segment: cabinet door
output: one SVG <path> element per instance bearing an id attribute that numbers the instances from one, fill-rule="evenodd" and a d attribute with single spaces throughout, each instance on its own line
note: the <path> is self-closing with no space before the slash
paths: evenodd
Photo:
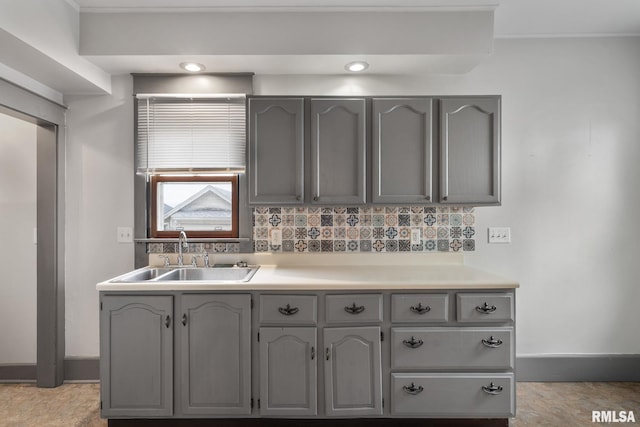
<path id="1" fill-rule="evenodd" d="M 249 202 L 255 204 L 299 204 L 304 202 L 304 98 L 250 98 L 248 102 L 249 116 L 249 163 L 247 171 L 249 182 Z"/>
<path id="2" fill-rule="evenodd" d="M 441 100 L 440 105 L 441 112 L 440 153 L 441 158 L 440 171 L 440 202 L 445 203 L 488 204 L 500 204 L 500 97 L 466 97 L 464 98 L 446 98 Z"/>
<path id="3" fill-rule="evenodd" d="M 251 300 L 250 295 L 207 294 L 191 294 L 182 296 L 182 304 L 179 321 L 182 329 L 181 337 L 181 398 L 183 412 L 187 414 L 251 414 L 251 358 L 250 335 L 251 321 L 250 308 Z"/>
<path id="4" fill-rule="evenodd" d="M 100 317 L 101 338 L 100 343 L 100 371 L 101 381 L 102 417 L 144 417 L 171 416 L 173 412 L 173 321 L 172 296 L 103 296 Z"/>
<path id="5" fill-rule="evenodd" d="M 366 101 L 362 99 L 311 99 L 311 191 L 312 203 L 323 204 L 365 204 L 366 192 L 366 151 L 365 147 L 366 139 Z"/>
<path id="6" fill-rule="evenodd" d="M 372 201 L 376 203 L 433 203 L 432 174 L 433 148 L 432 139 L 433 129 L 432 98 L 406 98 L 404 99 L 373 99 L 373 106 L 372 191 Z"/>
<path id="7" fill-rule="evenodd" d="M 277 416 L 312 416 L 317 414 L 317 387 L 316 328 L 271 328 L 260 328 L 260 415 Z"/>
<path id="8" fill-rule="evenodd" d="M 345 328 L 324 328 L 325 362 L 325 410 L 327 416 L 349 416 L 382 415 L 381 349 L 381 342 L 380 327 L 349 327 Z"/>

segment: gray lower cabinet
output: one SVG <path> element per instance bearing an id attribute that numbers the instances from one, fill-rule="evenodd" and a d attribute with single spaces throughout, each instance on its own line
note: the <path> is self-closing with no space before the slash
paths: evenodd
<path id="1" fill-rule="evenodd" d="M 248 105 L 248 146 L 249 162 L 247 170 L 249 185 L 249 204 L 300 204 L 305 202 L 305 169 L 304 98 L 258 98 L 249 98 Z"/>
<path id="2" fill-rule="evenodd" d="M 373 98 L 372 169 L 372 203 L 429 203 L 433 201 L 433 111 L 431 98 Z"/>
<path id="3" fill-rule="evenodd" d="M 317 415 L 317 329 L 313 327 L 262 327 L 260 331 L 260 414 L 267 416 L 281 416 L 288 417 Z"/>
<path id="4" fill-rule="evenodd" d="M 445 98 L 440 100 L 440 203 L 461 203 L 473 205 L 492 204 L 500 204 L 500 165 L 501 161 L 500 142 L 500 97 L 467 97 Z"/>
<path id="5" fill-rule="evenodd" d="M 100 361 L 102 417 L 148 417 L 169 416 L 173 415 L 173 298 L 169 296 L 115 296 L 104 296 L 101 300 L 100 323 Z"/>
<path id="6" fill-rule="evenodd" d="M 312 98 L 310 102 L 311 128 L 310 146 L 311 162 L 311 191 L 312 203 L 321 204 L 364 204 L 366 200 L 367 163 L 366 144 L 367 139 L 366 124 L 366 100 L 362 98 Z"/>
<path id="7" fill-rule="evenodd" d="M 214 415 L 227 414 L 234 415 L 251 413 L 251 294 L 187 294 L 182 296 L 182 300 L 179 322 L 182 329 L 180 345 L 181 357 L 181 400 L 183 414 L 210 414 Z"/>
<path id="8" fill-rule="evenodd" d="M 370 327 L 350 327 L 324 328 L 325 362 L 325 412 L 327 416 L 359 416 L 382 415 L 382 376 L 381 353 L 381 329 L 377 326 Z"/>

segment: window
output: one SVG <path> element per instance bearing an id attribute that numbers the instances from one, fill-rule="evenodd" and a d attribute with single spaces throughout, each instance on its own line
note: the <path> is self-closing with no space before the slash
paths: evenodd
<path id="1" fill-rule="evenodd" d="M 136 165 L 138 174 L 146 176 L 149 194 L 148 221 L 149 238 L 175 238 L 182 229 L 191 237 L 212 238 L 239 238 L 238 222 L 239 174 L 244 172 L 246 143 L 245 124 L 245 96 L 159 95 L 149 95 L 137 94 L 137 134 Z"/>
<path id="2" fill-rule="evenodd" d="M 238 237 L 238 179 L 236 175 L 200 176 L 173 176 L 153 175 L 150 181 L 151 189 L 151 237 L 177 237 L 180 230 L 184 230 L 189 236 L 200 237 Z"/>

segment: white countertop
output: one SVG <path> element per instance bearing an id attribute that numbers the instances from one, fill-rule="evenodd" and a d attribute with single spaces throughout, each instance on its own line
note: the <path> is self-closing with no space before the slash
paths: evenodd
<path id="1" fill-rule="evenodd" d="M 171 281 L 120 283 L 106 281 L 96 285 L 99 291 L 208 291 L 226 290 L 241 291 L 264 290 L 332 290 L 337 291 L 362 290 L 423 290 L 446 289 L 510 289 L 520 287 L 516 281 L 489 273 L 457 263 L 443 263 L 445 264 L 396 265 L 262 265 L 249 282 L 239 283 L 224 283 L 189 281 Z"/>

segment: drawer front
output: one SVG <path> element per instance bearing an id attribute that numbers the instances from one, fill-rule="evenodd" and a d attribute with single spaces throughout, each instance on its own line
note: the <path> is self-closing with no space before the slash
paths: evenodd
<path id="1" fill-rule="evenodd" d="M 401 416 L 415 416 L 473 418 L 487 418 L 510 417 L 515 416 L 515 384 L 513 374 L 404 374 L 394 373 L 391 377 L 391 414 Z"/>
<path id="2" fill-rule="evenodd" d="M 513 294 L 503 293 L 488 293 L 484 294 L 478 293 L 457 293 L 457 322 L 474 322 L 478 323 L 489 322 L 506 322 L 514 320 L 514 307 Z"/>
<path id="3" fill-rule="evenodd" d="M 391 328 L 391 359 L 392 369 L 458 369 L 462 370 L 479 369 L 508 369 L 514 366 L 514 352 L 513 328 L 509 327 L 501 328 Z"/>
<path id="4" fill-rule="evenodd" d="M 382 294 L 350 294 L 348 295 L 326 295 L 326 319 L 327 323 L 361 323 L 365 322 L 374 323 L 382 322 L 383 318 L 383 311 Z"/>
<path id="5" fill-rule="evenodd" d="M 392 322 L 404 322 L 408 323 L 413 322 L 418 322 L 422 323 L 429 322 L 447 322 L 449 319 L 449 313 L 448 294 L 393 294 L 391 297 L 391 310 Z"/>
<path id="6" fill-rule="evenodd" d="M 260 322 L 264 324 L 311 324 L 315 325 L 317 322 L 317 296 L 313 295 L 260 295 Z"/>

